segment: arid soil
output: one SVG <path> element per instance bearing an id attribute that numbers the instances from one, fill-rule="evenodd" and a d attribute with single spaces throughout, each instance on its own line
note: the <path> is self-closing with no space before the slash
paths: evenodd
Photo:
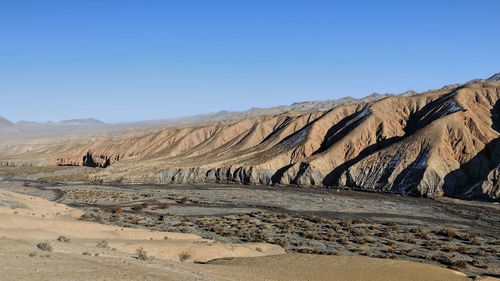
<path id="1" fill-rule="evenodd" d="M 225 243 L 264 242 L 281 246 L 289 253 L 319 254 L 323 256 L 360 256 L 373 257 L 385 260 L 405 260 L 451 268 L 472 276 L 500 276 L 500 206 L 491 203 L 461 201 L 453 199 L 436 200 L 383 194 L 338 190 L 310 189 L 256 186 L 194 184 L 174 185 L 99 185 L 72 183 L 39 182 L 36 178 L 46 174 L 9 176 L 3 173 L 5 181 L 0 184 L 1 189 L 43 197 L 85 211 L 80 220 L 116 225 L 125 229 L 134 228 L 157 231 L 178 232 L 195 234 L 207 239 Z M 63 171 L 52 171 L 49 175 L 67 173 Z"/>
<path id="2" fill-rule="evenodd" d="M 300 281 L 309 280 L 324 281 L 328 280 L 357 281 L 379 280 L 390 281 L 430 281 L 439 280 L 462 281 L 469 280 L 464 273 L 435 266 L 402 261 L 353 256 L 338 256 L 291 254 L 283 254 L 283 249 L 279 246 L 263 243 L 240 243 L 234 244 L 220 243 L 191 234 L 152 231 L 145 229 L 126 228 L 76 220 L 83 212 L 58 203 L 51 202 L 36 196 L 11 192 L 4 189 L 13 189 L 25 193 L 34 193 L 48 195 L 52 192 L 50 185 L 40 186 L 15 182 L 3 182 L 0 191 L 0 265 L 0 280 L 69 280 L 73 281 L 78 280 L 146 280 L 265 281 Z M 482 280 L 495 280 L 490 277 Z"/>

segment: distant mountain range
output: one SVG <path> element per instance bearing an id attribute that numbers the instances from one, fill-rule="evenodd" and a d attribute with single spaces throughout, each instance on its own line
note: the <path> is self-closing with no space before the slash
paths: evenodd
<path id="1" fill-rule="evenodd" d="M 12 122 L 5 118 L 0 116 L 0 140 L 24 138 L 41 137 L 60 135 L 65 135 L 110 129 L 111 125 L 105 123 L 94 118 L 65 120 L 58 122 L 42 122 L 26 121 Z"/>
<path id="2" fill-rule="evenodd" d="M 372 102 L 393 96 L 412 96 L 419 93 L 409 89 L 408 91 L 398 94 L 385 93 L 385 94 L 374 93 L 363 98 L 346 97 L 332 100 L 298 102 L 290 105 L 285 105 L 267 108 L 252 108 L 246 111 L 239 112 L 233 111 L 222 111 L 215 113 L 203 114 L 178 118 L 152 120 L 124 123 L 108 124 L 94 118 L 65 120 L 58 122 L 45 122 L 21 121 L 14 123 L 5 118 L 0 115 L 0 140 L 43 137 L 59 135 L 71 135 L 92 132 L 97 132 L 138 128 L 178 126 L 184 126 L 196 124 L 219 124 L 230 123 L 258 116 L 267 115 L 275 115 L 293 111 L 305 113 L 311 113 L 329 110 L 336 107 L 341 106 L 366 102 Z M 465 83 L 448 85 L 441 88 L 441 90 L 455 88 L 469 83 L 484 82 L 493 82 L 500 81 L 500 73 L 497 73 L 486 79 L 475 79 Z"/>
<path id="3" fill-rule="evenodd" d="M 14 126 L 14 124 L 7 119 L 1 116 L 0 117 L 0 128 L 10 128 Z"/>

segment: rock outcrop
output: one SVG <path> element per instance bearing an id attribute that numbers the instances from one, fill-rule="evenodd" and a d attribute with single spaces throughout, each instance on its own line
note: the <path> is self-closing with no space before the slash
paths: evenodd
<path id="1" fill-rule="evenodd" d="M 446 196 L 462 198 L 475 198 L 500 201 L 500 190 L 498 183 L 500 157 L 499 136 L 500 82 L 481 81 L 418 94 L 391 96 L 373 101 L 337 106 L 330 110 L 309 112 L 291 111 L 273 115 L 264 115 L 227 123 L 181 126 L 132 134 L 129 132 L 43 146 L 31 146 L 30 151 L 16 154 L 0 153 L 1 159 L 22 158 L 36 150 L 36 156 L 53 165 L 83 165 L 106 168 L 96 176 L 105 181 L 143 183 L 230 182 L 248 184 L 279 184 L 321 187 L 345 186 L 358 189 L 427 196 Z M 17 150 L 22 151 L 17 143 Z"/>

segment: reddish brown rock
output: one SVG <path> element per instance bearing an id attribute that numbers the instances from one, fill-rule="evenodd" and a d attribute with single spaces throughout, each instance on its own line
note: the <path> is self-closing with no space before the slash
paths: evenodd
<path id="1" fill-rule="evenodd" d="M 328 111 L 304 112 L 291 111 L 275 115 L 258 116 L 236 122 L 117 133 L 109 135 L 58 141 L 48 144 L 17 144 L 9 148 L 5 145 L 0 150 L 0 158 L 9 161 L 16 159 L 42 159 L 53 165 L 83 165 L 106 168 L 96 176 L 106 181 L 139 182 L 143 183 L 232 182 L 250 184 L 292 184 L 310 186 L 345 186 L 361 189 L 430 196 L 443 196 L 500 200 L 498 182 L 499 147 L 500 83 L 482 81 L 411 96 L 392 96 L 372 102 L 339 106 Z"/>

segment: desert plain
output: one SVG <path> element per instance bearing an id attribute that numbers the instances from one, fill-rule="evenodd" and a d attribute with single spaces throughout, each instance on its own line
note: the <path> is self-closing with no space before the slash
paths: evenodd
<path id="1" fill-rule="evenodd" d="M 2 168 L 0 187 L 0 280 L 472 280 L 493 280 L 500 275 L 499 205 L 451 199 L 435 200 L 337 189 L 325 190 L 282 187 L 200 184 L 142 185 L 103 185 L 79 182 L 52 181 L 88 172 L 89 167 L 61 167 L 42 172 L 40 168 Z"/>

